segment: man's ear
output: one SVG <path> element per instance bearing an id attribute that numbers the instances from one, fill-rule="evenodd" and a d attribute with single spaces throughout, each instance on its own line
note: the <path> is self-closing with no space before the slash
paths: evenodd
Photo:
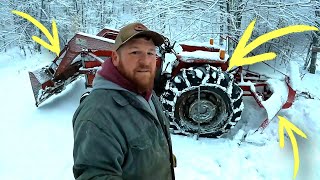
<path id="1" fill-rule="evenodd" d="M 117 67 L 119 63 L 119 56 L 116 51 L 112 51 L 111 57 L 112 63 L 113 63 L 115 67 Z"/>

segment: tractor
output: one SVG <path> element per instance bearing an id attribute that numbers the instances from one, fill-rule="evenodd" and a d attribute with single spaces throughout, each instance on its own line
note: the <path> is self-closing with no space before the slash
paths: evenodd
<path id="1" fill-rule="evenodd" d="M 280 99 L 272 97 L 274 88 L 269 88 L 268 77 L 249 70 L 243 67 L 237 67 L 227 71 L 230 57 L 223 46 L 213 44 L 212 40 L 207 43 L 175 43 L 171 44 L 169 39 L 164 36 L 165 42 L 158 48 L 157 57 L 157 69 L 154 90 L 161 100 L 164 110 L 170 122 L 170 129 L 172 133 L 186 135 L 196 135 L 199 137 L 220 137 L 225 134 L 241 120 L 241 115 L 244 108 L 243 96 L 252 96 L 260 107 L 266 109 L 268 117 L 264 119 L 258 129 L 264 129 L 270 121 L 281 109 L 288 108 L 292 105 L 296 93 L 292 88 L 290 84 L 290 79 L 287 75 L 282 83 L 283 89 L 287 91 L 287 96 Z M 53 95 L 62 92 L 67 85 L 81 77 L 85 77 L 85 87 L 90 90 L 96 73 L 104 62 L 110 60 L 114 42 L 119 30 L 106 28 L 100 31 L 97 35 L 93 35 L 84 33 L 77 33 L 65 46 L 58 56 L 47 66 L 29 73 L 32 89 L 34 94 L 35 102 L 37 107 L 44 101 Z M 281 106 L 274 108 L 270 112 L 267 107 L 268 101 L 280 101 Z M 80 99 L 81 102 L 89 93 L 85 93 Z M 225 40 L 233 38 L 226 36 Z"/>

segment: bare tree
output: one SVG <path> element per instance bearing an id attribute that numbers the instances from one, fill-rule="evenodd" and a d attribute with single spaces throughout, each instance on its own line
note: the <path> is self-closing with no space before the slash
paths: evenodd
<path id="1" fill-rule="evenodd" d="M 311 60 L 310 65 L 308 69 L 310 73 L 315 74 L 316 69 L 317 53 L 318 51 L 319 53 L 319 48 L 315 48 L 320 46 L 319 42 L 319 38 L 320 34 L 319 31 L 312 33 L 311 53 L 310 62 Z M 315 23 L 319 28 L 320 26 L 320 19 L 319 21 L 320 15 L 320 7 L 319 0 L 315 0 L 313 1 L 315 4 Z M 308 62 L 307 65 L 305 66 L 308 66 Z M 307 61 L 309 61 L 308 58 Z"/>
<path id="2" fill-rule="evenodd" d="M 31 38 L 32 35 L 44 36 L 39 30 L 27 21 L 11 14 L 10 10 L 15 9 L 25 12 L 35 17 L 50 30 L 52 19 L 56 20 L 59 31 L 60 41 L 64 45 L 76 32 L 81 31 L 94 34 L 98 32 L 101 28 L 108 26 L 118 29 L 129 22 L 139 21 L 144 23 L 149 27 L 162 33 L 173 41 L 209 41 L 209 38 L 214 38 L 217 43 L 222 44 L 222 40 L 218 37 L 229 35 L 239 40 L 244 30 L 247 26 L 254 18 L 258 19 L 254 30 L 252 39 L 265 33 L 279 28 L 295 24 L 299 24 L 318 25 L 316 19 L 316 15 L 310 15 L 310 12 L 318 12 L 317 8 L 319 4 L 319 0 L 298 0 L 294 1 L 290 0 L 200 0 L 196 1 L 188 0 L 164 0 L 160 1 L 156 0 L 138 0 L 134 1 L 124 0 L 115 1 L 97 0 L 75 0 L 71 1 L 63 0 L 34 0 L 27 3 L 20 0 L 8 0 L 0 3 L 3 16 L 0 17 L 0 46 L 6 48 L 21 44 L 30 44 L 35 45 Z M 305 44 L 298 44 L 292 36 L 286 36 L 270 42 L 256 49 L 256 51 L 276 51 L 278 54 L 278 59 L 288 60 L 294 48 L 298 46 L 308 46 Z M 39 50 L 39 45 L 36 46 L 34 50 Z M 236 44 L 231 44 L 230 47 L 235 47 Z M 309 37 L 308 41 L 313 40 Z M 234 51 L 231 49 L 230 54 Z"/>

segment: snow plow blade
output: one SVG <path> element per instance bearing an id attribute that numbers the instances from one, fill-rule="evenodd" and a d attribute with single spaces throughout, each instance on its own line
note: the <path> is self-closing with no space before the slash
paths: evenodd
<path id="1" fill-rule="evenodd" d="M 262 104 L 266 110 L 267 111 L 268 119 L 271 119 L 276 116 L 276 115 L 281 109 L 285 109 L 290 107 L 292 104 L 296 93 L 292 88 L 289 83 L 290 80 L 287 76 L 285 82 L 281 81 L 272 79 L 267 81 L 271 90 L 273 93 L 271 97 L 267 100 L 266 101 L 262 101 Z"/>
<path id="2" fill-rule="evenodd" d="M 281 71 L 274 69 L 284 75 L 284 80 L 272 79 L 267 80 L 266 82 L 272 94 L 269 98 L 263 101 L 262 100 L 260 105 L 266 110 L 267 116 L 267 117 L 256 131 L 261 131 L 261 134 L 266 127 L 267 127 L 270 122 L 282 109 L 286 109 L 291 107 L 295 99 L 297 89 L 300 85 L 299 69 L 298 65 L 294 62 L 290 62 L 290 65 L 288 75 L 285 74 L 280 72 Z"/>
<path id="3" fill-rule="evenodd" d="M 286 76 L 285 81 L 285 82 L 278 80 L 274 80 L 272 79 L 267 81 L 267 82 L 273 93 L 271 97 L 265 101 L 262 101 L 261 103 L 267 114 L 267 118 L 265 119 L 257 130 L 258 131 L 259 130 L 263 131 L 268 125 L 273 118 L 278 114 L 280 110 L 290 108 L 292 105 L 295 98 L 296 92 L 292 87 L 290 84 L 290 78 Z"/>
<path id="4" fill-rule="evenodd" d="M 297 78 L 292 77 L 284 74 L 284 79 L 273 79 L 264 75 L 259 74 L 255 72 L 240 68 L 238 73 L 242 74 L 239 78 L 239 74 L 236 74 L 236 78 L 238 79 L 238 84 L 244 91 L 244 96 L 252 96 L 260 107 L 266 111 L 267 117 L 261 120 L 262 123 L 256 131 L 262 131 L 267 127 L 270 122 L 282 109 L 286 109 L 292 106 L 295 98 L 296 92 L 294 89 L 291 81 Z"/>

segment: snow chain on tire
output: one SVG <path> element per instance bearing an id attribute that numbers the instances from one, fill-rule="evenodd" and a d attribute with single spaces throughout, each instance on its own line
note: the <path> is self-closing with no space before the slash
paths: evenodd
<path id="1" fill-rule="evenodd" d="M 227 132 L 230 128 L 234 127 L 241 118 L 243 107 L 242 97 L 243 93 L 242 89 L 238 85 L 234 83 L 233 75 L 222 71 L 221 69 L 206 64 L 198 67 L 191 67 L 187 69 L 182 69 L 174 78 L 167 82 L 164 93 L 160 97 L 162 103 L 166 111 L 170 121 L 170 126 L 173 133 L 188 135 L 196 134 L 203 137 L 219 137 Z"/>

